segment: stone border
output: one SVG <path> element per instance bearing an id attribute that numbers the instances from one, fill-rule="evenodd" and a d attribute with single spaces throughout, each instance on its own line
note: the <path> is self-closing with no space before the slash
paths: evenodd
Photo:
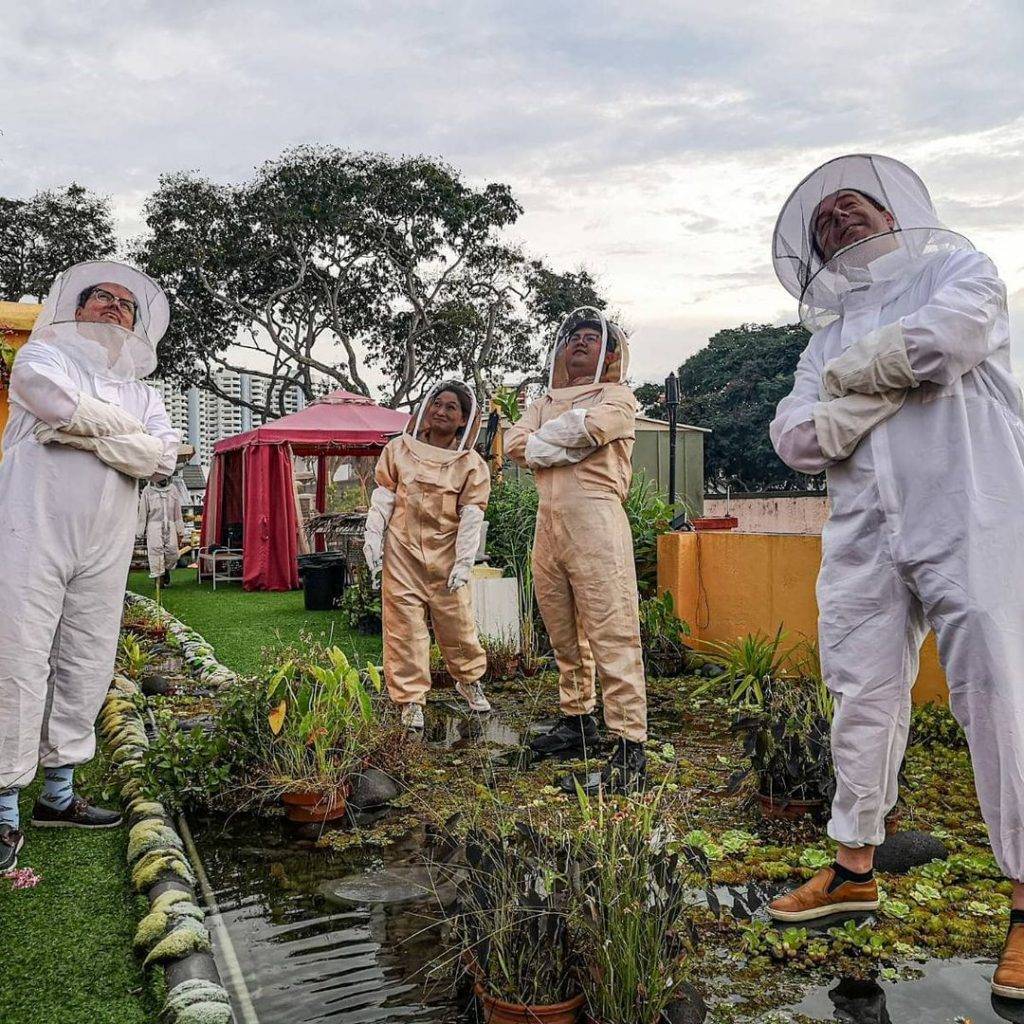
<path id="1" fill-rule="evenodd" d="M 223 987 L 212 953 L 212 939 L 204 922 L 206 914 L 196 898 L 197 879 L 178 828 L 162 803 L 143 799 L 139 775 L 149 743 L 139 705 L 146 701 L 135 681 L 115 675 L 97 720 L 98 734 L 118 775 L 129 831 L 127 859 L 133 891 L 148 898 L 150 912 L 139 922 L 134 940 L 135 952 L 144 959 L 144 967 L 160 966 L 164 971 L 167 994 L 159 1019 L 160 1024 L 231 1024 L 234 1020 L 228 992 Z M 140 604 L 166 622 L 171 645 L 179 647 L 190 669 L 205 683 L 222 686 L 236 676 L 217 661 L 205 640 L 147 599 L 128 593 L 126 604 Z"/>
<path id="2" fill-rule="evenodd" d="M 127 605 L 141 608 L 155 619 L 159 620 L 166 626 L 169 645 L 181 651 L 184 663 L 197 680 L 212 686 L 224 686 L 237 680 L 237 674 L 218 661 L 213 648 L 203 636 L 183 623 L 150 599 L 128 591 L 125 600 Z"/>

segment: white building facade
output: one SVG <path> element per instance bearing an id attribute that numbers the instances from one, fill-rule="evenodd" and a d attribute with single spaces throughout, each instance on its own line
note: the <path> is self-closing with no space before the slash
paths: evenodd
<path id="1" fill-rule="evenodd" d="M 193 461 L 207 468 L 211 461 L 214 444 L 221 439 L 250 430 L 262 424 L 266 419 L 250 409 L 234 404 L 229 400 L 191 386 L 185 393 L 168 382 L 158 379 L 150 379 L 146 382 L 160 392 L 174 429 L 180 432 L 181 438 L 195 447 L 196 455 Z M 267 392 L 267 380 L 249 374 L 223 370 L 215 374 L 216 382 L 221 391 L 233 398 L 263 406 Z M 285 415 L 297 412 L 306 405 L 302 390 L 293 386 L 285 391 L 283 403 Z M 273 411 L 270 418 L 281 416 L 276 398 L 272 395 L 271 407 Z"/>

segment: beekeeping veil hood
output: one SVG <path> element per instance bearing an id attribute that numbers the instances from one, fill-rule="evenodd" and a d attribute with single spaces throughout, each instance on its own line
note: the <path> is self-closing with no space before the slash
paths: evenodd
<path id="1" fill-rule="evenodd" d="M 43 341 L 58 348 L 77 363 L 100 375 L 122 380 L 140 379 L 153 372 L 157 364 L 157 346 L 169 324 L 169 306 L 164 292 L 156 282 L 142 272 L 113 261 L 91 261 L 74 265 L 56 278 L 45 300 L 29 340 Z M 107 322 L 82 322 L 75 319 L 82 291 L 105 283 L 119 285 L 129 290 L 136 301 L 135 321 L 131 329 Z"/>
<path id="2" fill-rule="evenodd" d="M 405 433 L 419 441 L 426 443 L 425 436 L 429 427 L 430 410 L 436 398 L 444 392 L 453 392 L 458 396 L 461 409 L 466 418 L 466 426 L 456 433 L 451 450 L 458 452 L 474 449 L 481 427 L 481 416 L 476 399 L 475 392 L 464 383 L 457 380 L 446 380 L 434 386 L 424 395 L 414 415 L 405 428 Z"/>
<path id="3" fill-rule="evenodd" d="M 939 219 L 923 181 L 912 170 L 897 160 L 879 155 L 859 154 L 831 159 L 803 179 L 784 204 L 775 226 L 772 249 L 774 267 L 781 284 L 800 301 L 800 320 L 811 331 L 819 329 L 839 316 L 846 294 L 884 276 L 888 278 L 911 269 L 937 253 L 972 247 L 968 239 L 946 228 Z M 892 230 L 868 237 L 841 248 L 826 261 L 815 239 L 815 217 L 822 201 L 840 191 L 854 191 L 869 197 L 891 214 L 895 222 Z"/>
<path id="4" fill-rule="evenodd" d="M 588 384 L 624 382 L 628 371 L 629 352 L 625 332 L 617 325 L 607 319 L 601 310 L 593 307 L 579 307 L 567 315 L 557 332 L 549 359 L 549 389 L 560 389 L 570 386 L 570 377 L 567 363 L 573 334 L 583 328 L 590 328 L 601 334 L 601 349 L 593 381 L 583 382 Z"/>

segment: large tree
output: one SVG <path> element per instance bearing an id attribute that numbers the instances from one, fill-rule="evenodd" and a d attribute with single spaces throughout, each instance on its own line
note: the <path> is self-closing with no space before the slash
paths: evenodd
<path id="1" fill-rule="evenodd" d="M 235 186 L 219 185 L 189 173 L 165 176 L 145 208 L 148 233 L 136 247 L 137 258 L 171 292 L 175 315 L 161 354 L 164 375 L 219 393 L 218 369 L 244 370 L 267 379 L 268 403 L 251 407 L 263 415 L 278 414 L 269 397 L 297 385 L 311 400 L 323 387 L 339 387 L 371 395 L 371 374 L 384 381 L 379 399 L 392 406 L 410 405 L 438 377 L 454 373 L 474 383 L 480 395 L 507 375 L 527 376 L 539 366 L 540 342 L 563 307 L 558 302 L 599 302 L 588 273 L 556 274 L 507 243 L 502 235 L 522 211 L 506 185 L 468 186 L 454 169 L 425 158 L 396 158 L 317 147 L 299 147 L 260 167 L 251 181 Z"/>
<path id="2" fill-rule="evenodd" d="M 727 486 L 740 490 L 815 489 L 825 486 L 823 476 L 811 477 L 791 471 L 775 454 L 767 431 L 778 402 L 790 391 L 798 359 L 810 336 L 800 324 L 781 326 L 747 324 L 717 332 L 706 347 L 685 361 L 679 369 L 680 405 L 679 420 L 712 429 L 705 443 L 705 477 L 708 490 L 723 490 Z M 643 397 L 654 415 L 663 408 L 652 387 Z"/>
<path id="3" fill-rule="evenodd" d="M 41 191 L 25 200 L 0 197 L 0 297 L 15 302 L 26 296 L 41 302 L 57 275 L 75 263 L 113 256 L 116 246 L 108 199 L 96 196 L 80 185 L 73 183 L 65 188 Z"/>

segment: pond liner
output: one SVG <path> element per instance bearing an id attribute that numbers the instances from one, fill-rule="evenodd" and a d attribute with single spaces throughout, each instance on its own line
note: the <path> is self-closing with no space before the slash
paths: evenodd
<path id="1" fill-rule="evenodd" d="M 205 877 L 183 818 L 176 823 L 159 803 L 146 801 L 138 796 L 144 752 L 149 747 L 149 734 L 141 712 L 131 698 L 143 697 L 137 683 L 115 676 L 97 720 L 107 754 L 118 767 L 126 820 L 142 839 L 151 838 L 155 828 L 163 837 L 166 844 L 137 855 L 129 863 L 133 885 L 153 908 L 159 898 L 176 891 L 184 897 L 176 905 L 188 905 L 190 913 L 200 916 L 198 890 L 209 906 L 209 887 L 200 885 Z M 189 928 L 179 928 L 182 919 L 175 917 L 176 924 L 168 923 L 161 939 L 188 939 L 169 954 L 157 949 L 156 964 L 163 970 L 167 997 L 159 1020 L 172 1024 L 178 1019 L 177 1002 L 171 1002 L 181 985 L 202 986 L 202 1005 L 229 1013 L 230 999 L 212 953 L 212 937 L 205 923 L 190 917 L 185 921 Z M 192 669 L 205 671 L 206 680 L 221 682 L 232 673 L 218 663 L 210 665 L 200 649 L 206 642 L 154 604 L 134 595 L 126 595 L 126 604 L 142 604 L 151 614 L 163 620 L 188 661 L 191 654 L 204 656 Z M 257 1021 L 249 1003 L 248 1012 L 230 1018 L 248 1023 Z M 124 726 L 135 726 L 130 737 L 125 736 Z M 157 919 L 171 921 L 171 917 L 156 915 Z"/>

